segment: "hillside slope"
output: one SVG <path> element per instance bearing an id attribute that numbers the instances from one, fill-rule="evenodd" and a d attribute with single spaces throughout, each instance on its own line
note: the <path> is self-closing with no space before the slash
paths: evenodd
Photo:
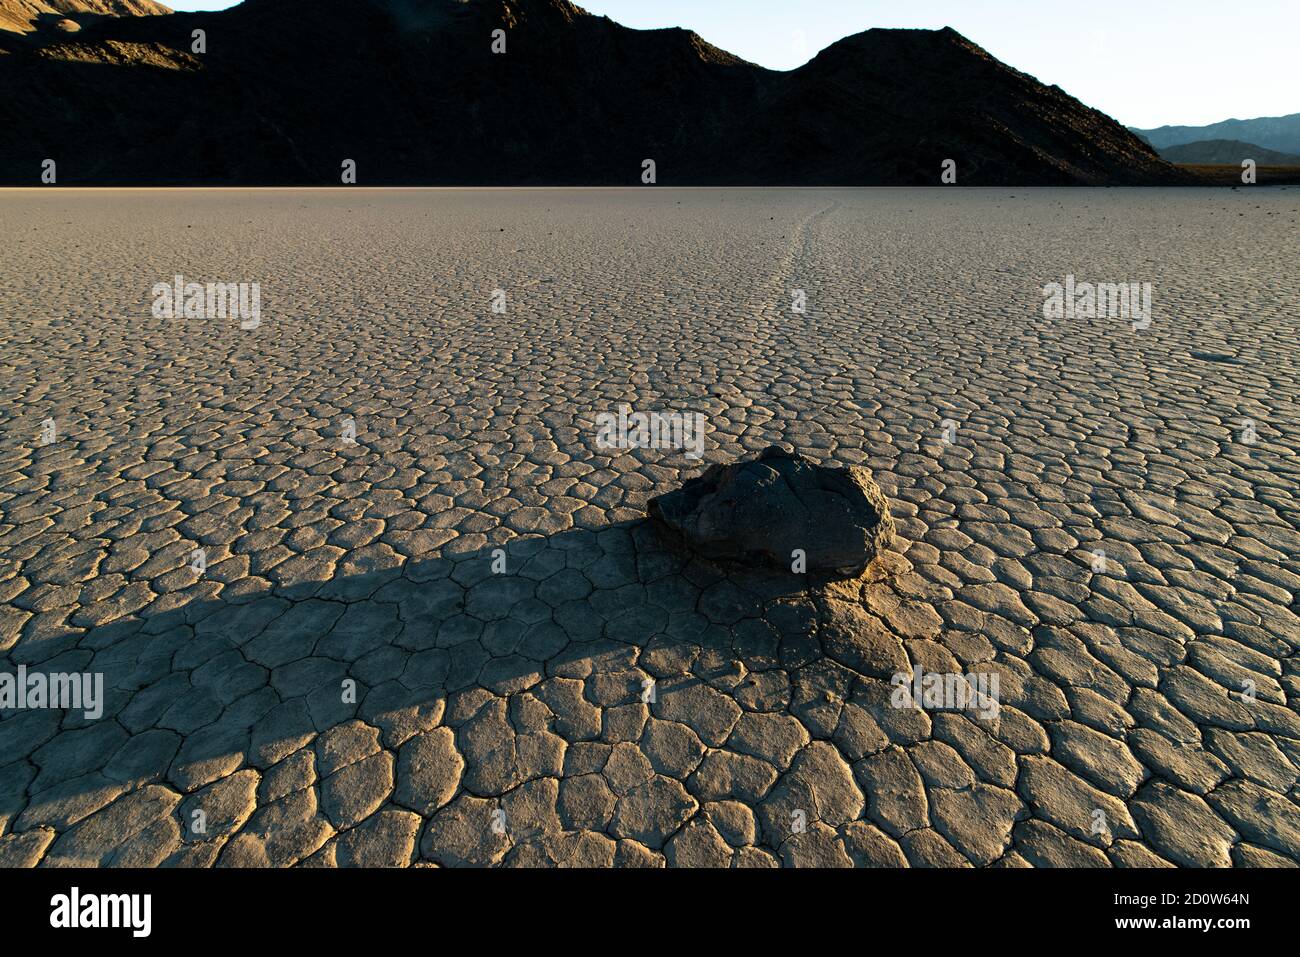
<path id="1" fill-rule="evenodd" d="M 47 25 L 52 27 L 57 21 L 67 18 L 79 23 L 96 16 L 116 17 L 170 14 L 170 9 L 152 0 L 0 0 L 0 30 L 22 34 L 33 32 Z"/>

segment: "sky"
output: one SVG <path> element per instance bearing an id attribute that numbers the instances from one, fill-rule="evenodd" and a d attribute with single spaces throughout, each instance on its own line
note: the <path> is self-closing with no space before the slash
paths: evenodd
<path id="1" fill-rule="evenodd" d="M 836 40 L 871 27 L 938 28 L 949 25 L 1004 62 L 1070 94 L 1129 126 L 1204 125 L 1228 119 L 1300 113 L 1300 85 L 1295 44 L 1300 32 L 1300 0 L 1083 0 L 906 0 L 640 0 L 576 0 L 586 10 L 638 29 L 679 26 L 694 30 L 711 44 L 771 69 L 792 70 Z M 176 10 L 208 10 L 234 6 L 231 0 L 162 0 Z"/>

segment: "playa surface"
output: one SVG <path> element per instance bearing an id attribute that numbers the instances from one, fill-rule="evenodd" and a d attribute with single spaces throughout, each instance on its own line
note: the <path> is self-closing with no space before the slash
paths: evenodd
<path id="1" fill-rule="evenodd" d="M 0 287 L 0 672 L 103 674 L 103 715 L 36 707 L 0 710 L 0 863 L 6 865 L 499 864 L 1270 865 L 1300 862 L 1300 617 L 1300 338 L 1295 281 L 1300 252 L 1300 190 L 638 190 L 0 191 L 6 250 Z M 827 648 L 806 638 L 819 606 L 793 576 L 757 576 L 684 559 L 648 533 L 645 502 L 701 469 L 778 443 L 825 462 L 867 465 L 890 499 L 900 537 L 867 581 L 839 587 L 851 639 Z M 597 417 L 619 408 L 704 414 L 708 429 L 702 461 L 677 448 L 600 448 Z M 1152 283 L 1152 320 L 1043 318 L 1044 285 L 1074 281 Z M 154 284 L 185 281 L 258 283 L 261 322 L 246 330 L 236 318 L 154 318 Z M 997 674 L 998 714 L 894 706 L 889 675 L 917 667 L 930 674 Z"/>

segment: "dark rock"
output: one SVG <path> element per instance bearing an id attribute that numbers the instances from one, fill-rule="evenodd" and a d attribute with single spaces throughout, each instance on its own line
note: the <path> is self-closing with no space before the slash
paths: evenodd
<path id="1" fill-rule="evenodd" d="M 895 530 L 885 497 L 866 469 L 854 466 L 843 468 L 825 467 L 773 446 L 753 459 L 725 465 L 716 464 L 675 491 L 650 500 L 647 511 L 654 521 L 691 551 L 712 560 L 792 568 L 795 549 L 805 552 L 807 573 L 856 577 L 893 539 Z"/>

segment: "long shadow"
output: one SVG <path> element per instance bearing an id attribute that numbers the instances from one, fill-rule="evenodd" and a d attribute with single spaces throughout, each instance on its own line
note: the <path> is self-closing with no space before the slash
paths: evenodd
<path id="1" fill-rule="evenodd" d="M 449 557 L 435 557 L 260 590 L 227 583 L 219 600 L 176 601 L 167 610 L 130 614 L 97 627 L 24 634 L 0 661 L 0 672 L 103 673 L 103 715 L 95 719 L 73 710 L 0 710 L 0 833 L 39 842 L 38 828 L 55 828 L 42 863 L 108 865 L 208 864 L 218 860 L 228 835 L 244 825 L 253 775 L 231 776 L 250 767 L 261 775 L 252 826 L 290 835 L 305 821 L 258 820 L 296 773 L 297 752 L 315 748 L 316 792 L 349 748 L 375 748 L 356 719 L 378 730 L 380 746 L 391 751 L 439 725 L 455 729 L 462 755 L 465 722 L 506 697 L 514 734 L 537 730 L 523 703 L 546 703 L 545 730 L 567 742 L 636 740 L 645 721 L 643 701 L 654 716 L 681 719 L 699 708 L 710 684 L 755 710 L 783 710 L 794 694 L 784 672 L 821 658 L 805 575 L 726 568 L 681 554 L 646 522 L 629 522 L 599 530 L 574 530 Z M 496 797 L 536 774 L 512 747 L 476 762 L 469 757 L 455 794 Z M 355 824 L 351 795 L 339 792 L 303 807 L 302 818 L 323 814 L 339 832 Z M 400 781 L 384 805 L 430 813 L 447 800 Z M 585 701 L 566 699 L 554 678 L 585 680 Z M 267 863 L 292 863 L 293 852 L 269 835 Z M 205 814 L 206 833 L 194 833 L 195 810 Z"/>

